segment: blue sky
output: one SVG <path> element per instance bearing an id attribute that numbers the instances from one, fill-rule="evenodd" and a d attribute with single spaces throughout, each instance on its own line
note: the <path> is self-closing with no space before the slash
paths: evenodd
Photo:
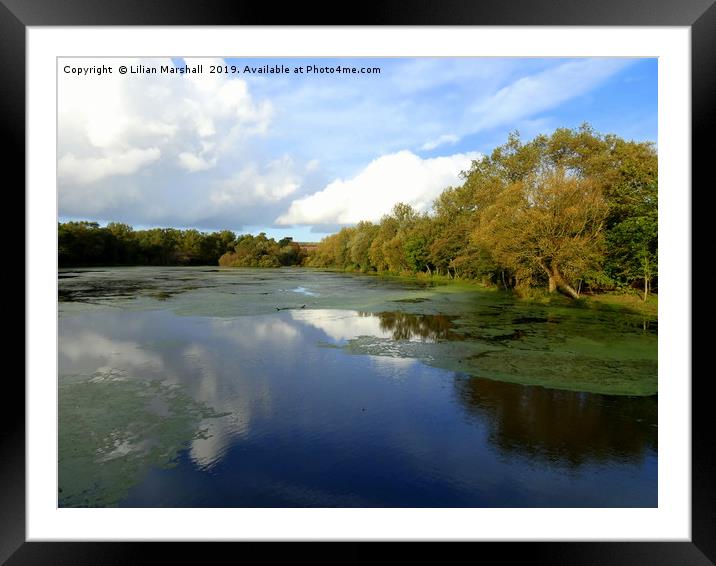
<path id="1" fill-rule="evenodd" d="M 204 73 L 191 75 L 142 74 L 80 77 L 60 74 L 59 91 L 58 180 L 60 220 L 83 219 L 125 222 L 139 228 L 154 226 L 194 227 L 204 231 L 227 228 L 242 233 L 263 231 L 274 237 L 292 236 L 299 241 L 311 241 L 361 219 L 376 220 L 400 200 L 425 211 L 444 187 L 459 183 L 459 174 L 476 158 L 505 142 L 508 133 L 517 129 L 523 139 L 588 122 L 598 131 L 640 141 L 657 141 L 657 59 L 453 58 L 375 59 L 236 59 L 112 60 L 113 65 L 203 65 Z M 380 67 L 381 73 L 365 74 L 311 73 L 210 75 L 209 65 L 234 65 L 238 68 L 283 65 L 287 67 Z M 87 59 L 83 64 L 96 65 L 99 60 Z"/>

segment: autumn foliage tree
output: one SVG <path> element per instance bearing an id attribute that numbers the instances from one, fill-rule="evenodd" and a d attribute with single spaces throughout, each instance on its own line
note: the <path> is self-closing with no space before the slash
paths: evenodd
<path id="1" fill-rule="evenodd" d="M 476 227 L 472 234 L 472 241 L 477 246 L 488 250 L 496 263 L 511 271 L 517 287 L 528 287 L 546 279 L 550 292 L 559 291 L 577 299 L 576 281 L 590 270 L 599 268 L 603 250 L 604 229 L 607 207 L 599 186 L 591 180 L 567 176 L 563 168 L 549 173 L 523 179 L 509 185 L 477 213 Z"/>
<path id="2" fill-rule="evenodd" d="M 462 184 L 444 189 L 427 212 L 420 212 L 401 202 L 377 223 L 361 222 L 324 239 L 308 259 L 309 265 L 329 266 L 366 271 L 415 273 L 474 279 L 508 288 L 543 287 L 576 298 L 582 289 L 595 290 L 639 286 L 647 297 L 658 281 L 657 154 L 653 143 L 628 141 L 611 134 L 601 135 L 586 124 L 577 129 L 559 128 L 550 135 L 539 135 L 525 144 L 516 132 L 509 135 L 506 143 L 472 162 L 471 167 L 462 173 Z"/>

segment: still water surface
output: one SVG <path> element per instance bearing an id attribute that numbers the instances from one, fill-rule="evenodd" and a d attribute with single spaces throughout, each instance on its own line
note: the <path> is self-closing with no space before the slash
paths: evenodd
<path id="1" fill-rule="evenodd" d="M 620 372 L 655 372 L 656 328 L 616 318 L 518 305 L 508 297 L 493 293 L 443 294 L 428 285 L 297 269 L 241 270 L 198 268 L 120 268 L 60 272 L 59 353 L 59 502 L 60 506 L 193 507 L 620 507 L 657 506 L 657 396 L 608 395 L 495 380 L 502 374 L 512 381 L 550 373 L 543 360 L 553 354 L 552 375 L 569 387 L 569 376 L 599 375 L 616 380 Z"/>

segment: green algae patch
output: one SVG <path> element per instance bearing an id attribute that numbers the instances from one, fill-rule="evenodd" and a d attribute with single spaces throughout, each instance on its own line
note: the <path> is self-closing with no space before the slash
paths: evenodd
<path id="1" fill-rule="evenodd" d="M 499 342 L 473 341 L 422 343 L 384 339 L 366 336 L 351 340 L 343 347 L 344 351 L 354 354 L 418 359 L 429 365 L 476 377 L 525 385 L 538 385 L 547 388 L 612 395 L 647 396 L 656 394 L 658 390 L 658 374 L 657 361 L 650 356 L 620 357 L 618 352 L 614 355 L 591 356 L 566 350 L 515 347 Z M 505 340 L 518 339 L 506 336 Z"/>
<path id="2" fill-rule="evenodd" d="M 486 353 L 482 356 L 465 360 L 464 368 L 472 374 L 491 379 L 528 385 L 539 385 L 548 388 L 614 395 L 649 396 L 657 393 L 657 362 L 646 359 L 620 360 L 607 360 L 595 357 L 585 357 L 579 358 L 568 354 L 542 353 L 513 350 L 509 352 L 502 351 Z"/>
<path id="3" fill-rule="evenodd" d="M 359 336 L 349 340 L 343 346 L 347 353 L 418 359 L 429 365 L 478 377 L 526 385 L 537 385 L 549 388 L 614 395 L 649 396 L 658 392 L 657 337 L 655 329 L 645 328 L 641 316 L 621 312 L 599 312 L 572 307 L 537 306 L 513 301 L 504 302 L 501 295 L 486 296 L 479 293 L 471 297 L 460 294 L 437 294 L 431 307 L 463 314 L 412 314 L 404 312 L 388 312 L 372 314 L 380 320 L 381 336 Z M 424 304 L 409 304 L 405 307 L 424 308 Z M 461 307 L 455 310 L 448 308 L 456 305 Z M 453 299 L 452 304 L 444 299 Z"/>
<path id="4" fill-rule="evenodd" d="M 127 493 L 151 467 L 172 467 L 180 450 L 187 448 L 192 439 L 206 438 L 208 432 L 200 427 L 203 419 L 225 417 L 191 399 L 179 388 L 161 382 L 130 377 L 118 371 L 109 371 L 88 376 L 61 376 L 59 382 L 59 459 L 58 463 L 59 481 L 58 503 L 60 507 L 106 507 L 117 506 Z"/>

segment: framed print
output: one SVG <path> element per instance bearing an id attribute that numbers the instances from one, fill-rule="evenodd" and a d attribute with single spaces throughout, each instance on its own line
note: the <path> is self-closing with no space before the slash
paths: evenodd
<path id="1" fill-rule="evenodd" d="M 504 556 L 573 563 L 709 564 L 715 557 L 713 468 L 704 386 L 691 372 L 691 185 L 703 173 L 707 118 L 713 115 L 716 9 L 707 1 L 643 8 L 634 1 L 605 11 L 602 4 L 473 6 L 462 2 L 409 10 L 386 4 L 362 11 L 350 26 L 308 24 L 303 13 L 272 17 L 261 8 L 119 3 L 108 6 L 6 1 L 0 8 L 8 162 L 26 188 L 26 375 L 23 409 L 4 426 L 0 558 L 12 563 L 136 561 L 142 541 L 492 541 Z"/>

